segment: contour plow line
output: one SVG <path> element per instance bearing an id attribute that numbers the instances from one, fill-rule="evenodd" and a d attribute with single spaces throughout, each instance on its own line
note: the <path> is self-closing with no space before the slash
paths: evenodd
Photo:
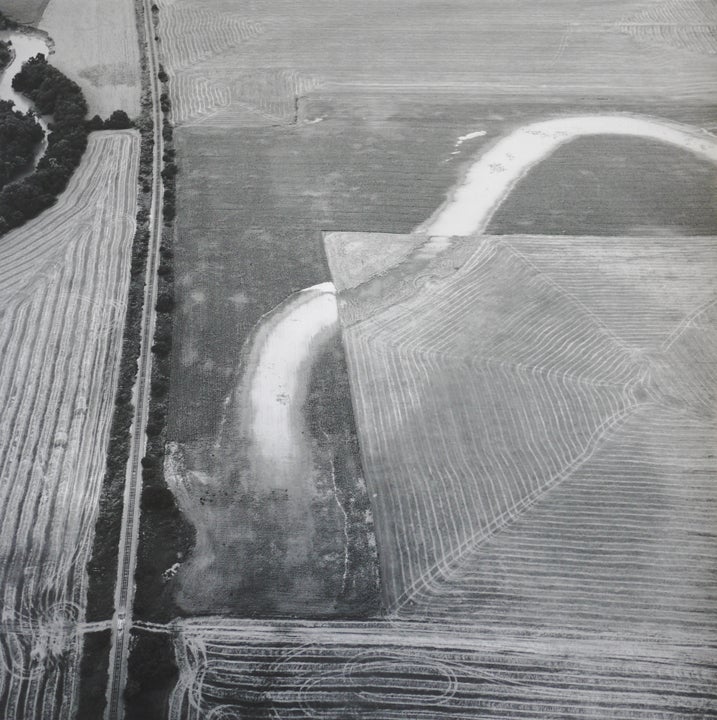
<path id="1" fill-rule="evenodd" d="M 681 148 L 713 163 L 717 163 L 717 138 L 703 130 L 667 121 L 628 115 L 588 115 L 540 121 L 518 129 L 489 147 L 467 172 L 455 191 L 430 219 L 416 228 L 412 234 L 429 238 L 430 245 L 436 238 L 477 237 L 485 232 L 495 211 L 519 182 L 532 168 L 562 145 L 576 138 L 592 135 L 630 136 L 654 140 Z M 399 304 L 383 306 L 383 312 L 359 313 L 358 318 L 343 322 L 345 342 L 348 332 L 358 340 L 357 327 L 363 324 L 374 326 L 365 337 L 373 339 L 362 348 L 358 343 L 355 352 L 347 349 L 353 373 L 369 372 L 367 365 L 361 369 L 366 358 L 378 350 L 374 343 L 377 334 L 391 337 L 386 342 L 400 346 L 405 342 L 397 367 L 414 367 L 424 375 L 431 375 L 429 354 L 416 364 L 418 356 L 429 350 L 428 339 L 434 332 L 433 342 L 443 336 L 443 342 L 460 329 L 460 323 L 443 318 L 435 331 L 430 330 L 432 311 L 421 315 L 425 320 L 418 331 L 412 323 L 406 323 L 406 335 L 395 322 L 402 313 L 408 318 L 417 310 L 410 298 L 420 283 L 409 293 L 410 282 L 403 281 L 399 295 L 392 298 Z M 391 612 L 398 613 L 404 604 L 414 598 L 421 588 L 436 581 L 442 574 L 459 563 L 462 555 L 519 517 L 550 489 L 569 477 L 571 470 L 581 465 L 594 452 L 595 444 L 612 425 L 609 419 L 603 421 L 593 433 L 586 449 L 566 466 L 565 470 L 540 483 L 501 512 L 486 525 L 469 534 L 463 540 L 447 551 L 441 538 L 439 557 L 414 578 L 403 578 L 404 588 L 399 595 L 389 594 Z M 649 390 L 643 389 L 647 383 L 646 366 L 651 363 L 639 351 L 614 333 L 599 315 L 504 239 L 503 246 L 582 312 L 630 358 L 641 379 L 634 387 L 642 385 L 643 399 L 631 408 L 655 400 Z M 580 357 L 567 341 L 567 336 L 561 341 L 556 327 L 551 329 L 546 325 L 543 339 L 535 335 L 536 344 L 531 352 L 547 358 L 563 352 L 555 343 L 560 339 L 567 354 L 560 364 L 573 362 Z M 354 389 L 359 405 L 358 416 L 363 415 L 364 425 L 373 423 L 370 404 L 364 411 L 360 408 L 367 394 L 361 391 L 361 382 L 355 382 Z M 362 287 L 372 282 L 389 283 L 392 270 L 363 280 Z M 550 376 L 555 376 L 555 367 L 536 362 L 536 367 Z M 421 391 L 417 385 L 405 399 L 410 408 L 411 397 L 421 397 Z M 449 257 L 449 253 L 437 251 L 432 262 L 439 266 L 442 256 Z M 419 334 L 425 337 L 422 352 L 416 355 Z M 447 285 L 443 284 L 444 289 L 436 296 L 438 305 L 445 299 Z M 339 293 L 340 305 L 351 310 L 351 318 L 356 318 L 354 307 L 346 305 Z M 435 359 L 443 357 L 447 348 L 434 348 Z M 464 297 L 456 296 L 458 303 L 472 302 L 470 296 L 463 293 Z M 364 288 L 355 285 L 347 288 L 347 296 Z M 633 410 L 625 408 L 614 417 L 624 418 Z M 520 328 L 504 327 L 504 334 L 510 335 Z M 598 357 L 594 362 L 598 368 L 607 366 Z M 486 245 L 480 247 L 478 254 L 485 256 Z M 401 502 L 398 498 L 399 505 L 411 506 L 412 501 Z M 418 265 L 414 260 L 411 271 L 419 270 Z M 387 364 L 385 372 L 395 372 Z M 420 249 L 413 254 L 417 257 L 424 251 Z M 425 364 L 425 371 L 420 371 L 420 364 Z M 404 538 L 395 541 L 399 547 Z M 566 368 L 559 367 L 558 374 Z M 530 349 L 526 342 L 524 350 Z M 483 361 L 493 362 L 489 357 Z"/>
<path id="2" fill-rule="evenodd" d="M 636 404 L 624 409 L 601 424 L 590 439 L 584 452 L 558 474 L 534 489 L 471 536 L 444 556 L 434 565 L 426 570 L 395 602 L 388 610 L 390 618 L 400 618 L 402 609 L 408 605 L 419 595 L 435 588 L 450 578 L 466 555 L 473 553 L 478 547 L 517 521 L 539 501 L 543 499 L 567 480 L 592 457 L 609 435 L 618 428 L 642 406 Z"/>

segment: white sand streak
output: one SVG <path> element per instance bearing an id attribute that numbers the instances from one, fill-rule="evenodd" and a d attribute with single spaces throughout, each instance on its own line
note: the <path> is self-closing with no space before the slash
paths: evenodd
<path id="1" fill-rule="evenodd" d="M 610 135 L 633 136 L 662 142 L 679 147 L 717 163 L 717 138 L 694 128 L 670 122 L 625 115 L 588 115 L 584 116 L 552 119 L 535 123 L 519 128 L 486 151 L 468 171 L 464 179 L 449 198 L 429 220 L 418 227 L 417 231 L 428 235 L 463 236 L 484 232 L 493 214 L 517 183 L 534 166 L 564 144 L 576 138 L 593 135 Z"/>
<path id="2" fill-rule="evenodd" d="M 332 283 L 324 283 L 304 290 L 294 295 L 265 318 L 255 337 L 244 386 L 248 389 L 253 444 L 264 462 L 289 467 L 303 456 L 303 448 L 301 410 L 306 396 L 311 361 L 324 339 L 338 330 L 338 314 L 335 289 Z"/>
<path id="3" fill-rule="evenodd" d="M 90 555 L 112 411 L 129 277 L 130 247 L 134 229 L 139 142 L 135 132 L 93 134 L 80 169 L 56 206 L 34 221 L 0 239 L 0 274 L 3 286 L 17 274 L 24 282 L 10 287 L 26 291 L 2 294 L 5 312 L 0 319 L 0 711 L 2 718 L 70 718 L 79 676 L 80 626 L 84 619 L 87 580 L 85 568 Z M 21 249 L 30 247 L 38 267 L 32 276 Z"/>

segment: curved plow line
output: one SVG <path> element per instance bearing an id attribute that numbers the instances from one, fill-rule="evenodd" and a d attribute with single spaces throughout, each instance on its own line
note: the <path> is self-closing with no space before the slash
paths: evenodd
<path id="1" fill-rule="evenodd" d="M 163 38 L 164 59 L 174 72 L 191 68 L 267 32 L 260 21 L 243 20 L 231 15 L 224 15 L 203 9 L 182 7 L 176 9 L 169 6 L 159 16 L 159 28 Z"/>
<path id="2" fill-rule="evenodd" d="M 515 521 L 549 492 L 567 479 L 591 458 L 602 442 L 612 430 L 625 422 L 641 406 L 636 404 L 619 411 L 616 415 L 605 420 L 595 431 L 589 440 L 585 452 L 559 473 L 530 492 L 530 494 L 496 517 L 491 523 L 474 534 L 428 569 L 407 588 L 402 595 L 397 598 L 392 607 L 388 609 L 389 618 L 399 618 L 400 609 L 425 588 L 434 587 L 440 578 L 448 578 L 457 571 L 456 566 L 464 555 L 472 551 L 483 541 L 494 535 L 507 525 Z"/>
<path id="3" fill-rule="evenodd" d="M 717 138 L 711 134 L 697 131 L 692 127 L 651 118 L 623 115 L 587 115 L 542 121 L 521 127 L 500 140 L 482 154 L 476 163 L 470 167 L 459 186 L 434 214 L 428 220 L 417 227 L 414 232 L 431 236 L 464 236 L 483 233 L 497 209 L 520 180 L 538 163 L 545 159 L 562 145 L 576 138 L 601 135 L 637 137 L 676 146 L 717 164 Z"/>
<path id="4" fill-rule="evenodd" d="M 575 305 L 578 307 L 598 325 L 603 332 L 619 347 L 624 351 L 631 355 L 632 350 L 630 346 L 614 333 L 596 313 L 588 307 L 573 293 L 561 285 L 545 271 L 541 270 L 538 266 L 525 255 L 507 241 L 500 241 L 498 242 L 516 257 L 538 274 L 542 281 L 549 285 L 566 297 Z"/>
<path id="5" fill-rule="evenodd" d="M 50 327 L 53 331 L 55 339 L 59 333 L 63 335 L 59 351 L 52 351 L 53 342 L 46 344 L 48 355 L 53 358 L 50 371 L 54 375 L 58 360 L 64 362 L 67 355 L 66 346 L 70 343 L 75 341 L 72 331 L 72 324 L 69 328 L 60 318 L 44 315 L 50 319 Z M 42 380 L 45 384 L 49 383 L 53 390 L 49 398 L 50 406 L 60 407 L 61 399 L 57 399 L 57 392 L 65 393 L 65 383 L 52 385 L 53 379 L 52 375 Z M 44 421 L 47 417 L 47 405 L 43 408 L 31 409 L 25 416 L 28 423 L 33 416 L 42 417 Z M 81 263 L 68 256 L 67 261 L 70 267 L 81 267 Z M 70 318 L 74 323 L 75 309 L 69 310 L 65 309 L 64 316 Z M 36 397 L 46 397 L 47 393 L 41 384 L 37 390 Z M 55 302 L 51 302 L 50 307 L 59 311 L 63 309 L 62 304 Z M 38 313 L 42 313 L 44 301 L 34 303 Z M 83 252 L 77 252 L 77 247 L 73 247 L 71 252 L 80 256 L 84 256 Z M 40 442 L 39 447 L 48 446 L 49 441 L 46 437 L 45 442 Z M 87 313 L 82 311 L 78 313 L 83 320 Z M 59 288 L 62 282 L 60 278 L 54 287 Z M 46 333 L 40 332 L 34 337 L 41 337 Z M 25 452 L 31 452 L 31 448 L 27 448 Z M 21 452 L 17 453 L 19 457 L 25 453 Z M 13 425 L 17 426 L 17 420 Z M 50 425 L 50 430 L 54 429 Z"/>
<path id="6" fill-rule="evenodd" d="M 661 347 L 661 351 L 665 352 L 671 349 L 674 344 L 686 331 L 692 327 L 694 323 L 699 317 L 717 304 L 717 298 L 713 298 L 696 309 L 682 320 L 669 335 Z"/>
<path id="7" fill-rule="evenodd" d="M 177 76 L 172 70 L 170 74 L 170 87 L 173 97 L 172 118 L 176 124 L 196 125 L 226 109 L 231 103 L 230 91 L 228 87 L 222 84 L 212 83 L 207 77 L 193 73 L 181 73 Z"/>

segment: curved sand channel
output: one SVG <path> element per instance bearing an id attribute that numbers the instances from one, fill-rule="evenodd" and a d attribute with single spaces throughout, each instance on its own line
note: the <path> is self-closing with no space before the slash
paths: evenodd
<path id="1" fill-rule="evenodd" d="M 576 138 L 594 135 L 611 135 L 630 136 L 653 140 L 676 146 L 717 164 L 717 137 L 693 127 L 655 119 L 622 115 L 589 115 L 548 120 L 523 126 L 500 140 L 490 148 L 471 166 L 462 182 L 443 205 L 425 222 L 413 231 L 431 236 L 464 236 L 483 233 L 496 210 L 520 180 L 539 162 L 546 158 L 562 145 Z"/>
<path id="2" fill-rule="evenodd" d="M 240 405 L 250 456 L 255 471 L 268 485 L 285 486 L 287 475 L 297 477 L 300 473 L 301 464 L 310 458 L 310 444 L 302 414 L 312 364 L 323 344 L 338 331 L 338 313 L 335 289 L 333 283 L 324 283 L 302 290 L 291 297 L 263 318 L 253 340 L 241 389 Z"/>

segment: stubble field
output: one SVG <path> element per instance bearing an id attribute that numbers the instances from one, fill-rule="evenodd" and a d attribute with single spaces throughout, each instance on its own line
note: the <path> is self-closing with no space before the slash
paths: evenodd
<path id="1" fill-rule="evenodd" d="M 93 134 L 81 165 L 55 207 L 27 225 L 4 236 L 0 248 L 0 281 L 2 304 L 0 327 L 0 585 L 3 594 L 0 669 L 0 715 L 9 718 L 71 718 L 75 709 L 87 587 L 86 565 L 92 550 L 92 538 L 105 465 L 106 443 L 111 419 L 129 276 L 130 247 L 134 231 L 139 140 L 134 132 Z"/>

